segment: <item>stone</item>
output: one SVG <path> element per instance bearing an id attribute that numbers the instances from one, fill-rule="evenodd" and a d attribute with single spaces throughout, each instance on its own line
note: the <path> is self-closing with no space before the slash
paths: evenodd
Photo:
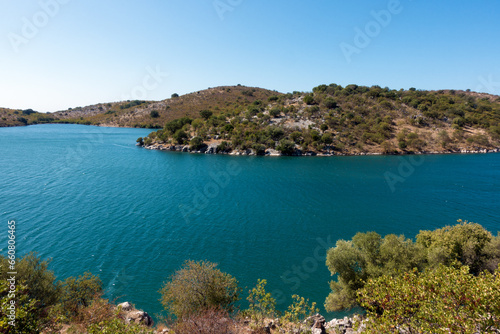
<path id="1" fill-rule="evenodd" d="M 208 154 L 216 154 L 217 152 L 217 148 L 218 144 L 214 143 L 209 145 L 208 146 L 205 152 L 203 153 Z"/>
<path id="2" fill-rule="evenodd" d="M 133 308 L 132 304 L 131 304 L 128 302 L 124 302 L 120 304 L 118 304 L 118 307 L 120 307 L 122 311 L 131 311 Z"/>
<path id="3" fill-rule="evenodd" d="M 152 319 L 146 312 L 137 310 L 127 313 L 125 317 L 125 321 L 128 323 L 134 323 L 143 324 L 147 326 L 151 326 L 153 324 L 153 320 Z"/>

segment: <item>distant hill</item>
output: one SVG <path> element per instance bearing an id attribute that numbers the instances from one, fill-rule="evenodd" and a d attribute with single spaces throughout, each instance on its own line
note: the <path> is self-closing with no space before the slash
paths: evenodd
<path id="1" fill-rule="evenodd" d="M 444 90 L 437 91 L 407 90 L 393 90 L 376 86 L 369 87 L 354 85 L 343 86 L 332 84 L 314 87 L 312 92 L 295 92 L 285 94 L 264 89 L 241 86 L 227 86 L 212 88 L 160 101 L 128 101 L 98 104 L 45 114 L 30 110 L 0 109 L 0 126 L 15 126 L 46 123 L 73 123 L 106 126 L 155 128 L 162 129 L 143 139 L 144 146 L 161 149 L 178 149 L 183 146 L 191 146 L 190 150 L 203 151 L 207 145 L 219 146 L 218 152 L 249 152 L 253 154 L 262 154 L 267 150 L 274 150 L 287 155 L 302 153 L 344 154 L 478 151 L 500 148 L 500 96 L 466 91 Z"/>

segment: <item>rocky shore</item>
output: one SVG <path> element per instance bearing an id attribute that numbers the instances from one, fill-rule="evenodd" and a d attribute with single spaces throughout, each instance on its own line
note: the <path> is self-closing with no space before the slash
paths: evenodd
<path id="1" fill-rule="evenodd" d="M 258 155 L 265 156 L 284 156 L 282 153 L 274 149 L 266 149 L 263 154 L 259 154 L 253 149 L 241 150 L 221 151 L 217 152 L 218 143 L 213 143 L 209 145 L 205 145 L 197 150 L 191 149 L 189 145 L 175 145 L 154 143 L 150 145 L 138 145 L 150 150 L 170 151 L 203 154 L 215 154 L 239 156 L 254 156 Z M 294 153 L 287 156 L 359 156 L 382 155 L 394 155 L 417 154 L 475 154 L 496 153 L 500 152 L 500 148 L 487 149 L 479 148 L 461 148 L 456 150 L 428 151 L 406 152 L 394 154 L 375 152 L 350 152 L 350 153 L 334 151 L 323 151 L 319 152 L 313 151 L 304 151 L 296 149 Z"/>

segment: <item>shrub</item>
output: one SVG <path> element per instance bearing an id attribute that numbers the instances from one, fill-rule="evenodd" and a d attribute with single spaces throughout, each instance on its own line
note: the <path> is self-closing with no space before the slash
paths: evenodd
<path id="1" fill-rule="evenodd" d="M 187 133 L 183 130 L 178 130 L 174 133 L 173 138 L 176 143 L 181 145 L 185 143 L 185 142 L 188 138 L 188 137 Z"/>
<path id="2" fill-rule="evenodd" d="M 315 103 L 314 96 L 313 98 L 312 94 L 307 94 L 303 99 L 304 103 L 308 104 L 306 105 L 311 105 Z"/>
<path id="3" fill-rule="evenodd" d="M 168 282 L 166 282 L 160 291 L 162 296 L 161 301 L 166 310 L 180 318 L 185 317 L 194 313 L 205 311 L 215 308 L 220 308 L 230 312 L 234 309 L 234 304 L 239 298 L 239 289 L 237 280 L 229 274 L 222 272 L 216 268 L 217 264 L 204 261 L 186 261 L 181 269 L 175 272 Z"/>
<path id="4" fill-rule="evenodd" d="M 277 147 L 275 148 L 279 151 L 284 155 L 292 155 L 295 151 L 295 143 L 289 140 L 285 140 L 287 139 L 280 141 Z"/>
<path id="5" fill-rule="evenodd" d="M 201 112 L 200 110 L 200 115 L 206 120 L 208 120 L 213 114 L 213 112 L 208 110 L 202 110 Z"/>
<path id="6" fill-rule="evenodd" d="M 153 118 L 158 118 L 160 115 L 158 111 L 156 110 L 152 110 L 150 113 L 150 117 Z"/>
<path id="7" fill-rule="evenodd" d="M 440 265 L 434 270 L 429 270 L 419 274 L 416 270 L 397 276 L 384 275 L 376 279 L 368 280 L 366 286 L 358 293 L 360 304 L 367 310 L 369 319 L 367 323 L 369 332 L 382 333 L 393 333 L 402 331 L 409 333 L 484 333 L 495 332 L 494 328 L 500 325 L 500 267 L 494 275 L 485 271 L 476 277 L 468 273 L 470 268 L 455 265 L 451 267 Z"/>
<path id="8" fill-rule="evenodd" d="M 269 293 L 264 289 L 268 281 L 259 279 L 257 283 L 256 287 L 249 291 L 249 295 L 247 299 L 250 305 L 249 310 L 251 316 L 253 320 L 260 324 L 264 321 L 265 318 L 274 318 L 276 311 L 276 300 L 272 297 L 271 293 Z"/>
<path id="9" fill-rule="evenodd" d="M 269 113 L 272 117 L 277 117 L 281 114 L 281 110 L 278 108 L 274 108 L 270 110 Z"/>
<path id="10" fill-rule="evenodd" d="M 329 109 L 334 109 L 338 107 L 337 103 L 333 98 L 329 97 L 323 101 L 324 106 Z"/>
<path id="11" fill-rule="evenodd" d="M 43 260 L 37 256 L 37 253 L 28 253 L 18 261 L 16 265 L 17 275 L 16 279 L 26 285 L 26 293 L 29 300 L 37 300 L 36 307 L 41 310 L 45 309 L 56 304 L 59 300 L 61 293 L 61 287 L 52 271 L 48 269 L 50 260 Z M 7 268 L 8 266 L 7 258 L 0 256 L 0 264 L 2 268 Z M 0 278 L 2 281 L 8 279 L 7 271 L 2 270 L 0 273 Z"/>
<path id="12" fill-rule="evenodd" d="M 180 96 L 176 93 L 173 93 L 171 96 L 171 98 L 177 98 Z"/>
<path id="13" fill-rule="evenodd" d="M 190 141 L 190 149 L 192 150 L 196 150 L 196 151 L 201 149 L 205 145 L 202 138 L 198 136 L 193 138 Z"/>
<path id="14" fill-rule="evenodd" d="M 89 272 L 87 272 L 77 278 L 70 277 L 65 280 L 62 285 L 62 294 L 61 301 L 65 311 L 70 318 L 78 314 L 80 309 L 87 307 L 95 300 L 99 298 L 102 294 L 102 283 L 99 277 L 93 275 Z"/>

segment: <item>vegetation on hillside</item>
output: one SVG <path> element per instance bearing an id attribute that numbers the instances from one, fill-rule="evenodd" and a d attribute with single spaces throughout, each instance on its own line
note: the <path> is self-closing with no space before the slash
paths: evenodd
<path id="1" fill-rule="evenodd" d="M 311 92 L 296 92 L 284 94 L 264 89 L 241 86 L 228 86 L 212 88 L 180 96 L 176 95 L 162 101 L 144 101 L 138 100 L 99 104 L 85 107 L 78 107 L 53 113 L 39 113 L 30 109 L 20 110 L 0 109 L 0 126 L 15 126 L 46 123 L 71 123 L 108 126 L 156 128 L 161 130 L 154 132 L 140 142 L 148 146 L 153 144 L 168 147 L 174 145 L 189 145 L 193 151 L 202 150 L 208 144 L 216 144 L 218 153 L 237 151 L 264 154 L 267 149 L 275 149 L 286 156 L 306 152 L 330 154 L 440 152 L 475 151 L 500 147 L 500 97 L 488 94 L 453 90 L 427 91 L 413 89 L 405 90 L 392 90 L 388 88 L 330 84 L 314 87 Z"/>
<path id="2" fill-rule="evenodd" d="M 462 222 L 457 225 L 419 233 L 415 242 L 402 236 L 390 235 L 383 237 L 373 232 L 356 234 L 352 241 L 339 240 L 336 246 L 328 251 L 327 265 L 338 280 L 332 283 L 332 293 L 327 299 L 325 307 L 330 310 L 359 305 L 368 313 L 363 325 L 367 333 L 420 333 L 424 332 L 441 333 L 495 333 L 500 327 L 500 234 L 495 238 L 479 224 Z M 174 333 L 248 333 L 249 328 L 255 333 L 269 333 L 269 329 L 283 333 L 305 333 L 311 329 L 311 316 L 318 312 L 315 303 L 294 294 L 292 303 L 283 313 L 276 310 L 276 300 L 266 290 L 266 280 L 258 280 L 256 286 L 248 291 L 248 309 L 236 309 L 233 304 L 239 300 L 241 291 L 235 278 L 219 270 L 216 264 L 205 261 L 188 261 L 166 281 L 160 291 L 160 299 L 168 313 L 175 318 L 167 324 L 157 325 L 157 329 L 168 327 Z M 0 333 L 41 333 L 58 332 L 63 328 L 68 333 L 152 333 L 156 330 L 141 324 L 127 324 L 122 310 L 103 298 L 102 284 L 99 278 L 89 273 L 59 281 L 48 267 L 49 261 L 40 259 L 36 254 L 29 253 L 17 261 L 15 291 L 6 270 L 0 271 Z M 9 324 L 10 304 L 14 297 L 16 305 L 16 327 Z M 6 269 L 9 265 L 9 258 L 0 256 L 0 266 Z"/>
<path id="3" fill-rule="evenodd" d="M 234 105 L 222 110 L 197 108 L 199 113 L 187 115 L 167 122 L 162 129 L 150 134 L 143 142 L 146 146 L 156 144 L 165 146 L 178 145 L 189 145 L 192 150 L 196 151 L 210 143 L 217 143 L 217 152 L 242 151 L 251 151 L 255 154 L 263 154 L 268 149 L 274 149 L 286 156 L 308 151 L 327 153 L 402 153 L 490 149 L 500 147 L 500 97 L 469 92 L 446 91 L 392 90 L 377 86 L 367 87 L 354 85 L 342 86 L 332 84 L 315 87 L 311 93 L 298 92 L 272 95 L 265 99 L 255 99 L 250 103 Z"/>

